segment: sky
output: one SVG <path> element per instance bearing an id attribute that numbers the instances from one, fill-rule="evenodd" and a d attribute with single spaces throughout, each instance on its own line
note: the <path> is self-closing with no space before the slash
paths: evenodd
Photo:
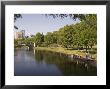
<path id="1" fill-rule="evenodd" d="M 64 25 L 69 25 L 74 24 L 80 21 L 78 19 L 75 21 L 71 19 L 68 17 L 63 19 L 59 18 L 55 18 L 55 20 L 53 17 L 44 15 L 45 14 L 22 14 L 22 18 L 17 19 L 15 23 L 14 22 L 15 26 L 19 27 L 18 28 L 18 31 L 23 30 L 25 30 L 25 36 L 34 35 L 38 32 L 45 34 L 48 32 L 58 31 L 60 28 L 66 26 Z"/>

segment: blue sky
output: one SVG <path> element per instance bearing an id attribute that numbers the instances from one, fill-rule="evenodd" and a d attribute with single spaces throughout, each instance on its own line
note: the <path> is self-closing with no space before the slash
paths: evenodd
<path id="1" fill-rule="evenodd" d="M 28 35 L 34 35 L 38 32 L 42 33 L 43 32 L 45 34 L 48 32 L 58 31 L 59 29 L 60 28 L 66 25 L 74 24 L 80 21 L 78 20 L 75 21 L 73 20 L 68 17 L 63 19 L 59 18 L 55 18 L 54 20 L 54 18 L 50 16 L 46 16 L 43 14 L 22 14 L 22 18 L 17 19 L 17 22 L 16 20 L 15 24 L 19 29 L 17 30 L 25 30 L 25 35 L 28 36 L 26 35 L 30 36 Z"/>

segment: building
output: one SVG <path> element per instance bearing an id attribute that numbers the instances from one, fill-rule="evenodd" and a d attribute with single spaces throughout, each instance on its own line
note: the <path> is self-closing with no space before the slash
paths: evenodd
<path id="1" fill-rule="evenodd" d="M 23 38 L 25 38 L 25 30 L 18 31 L 18 30 L 14 32 L 14 39 Z"/>
<path id="2" fill-rule="evenodd" d="M 25 38 L 25 30 L 21 30 L 22 36 L 22 38 Z"/>

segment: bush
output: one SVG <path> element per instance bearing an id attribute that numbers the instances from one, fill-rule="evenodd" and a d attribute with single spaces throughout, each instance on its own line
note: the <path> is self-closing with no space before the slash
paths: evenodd
<path id="1" fill-rule="evenodd" d="M 50 44 L 50 47 L 58 47 L 58 44 L 57 44 L 53 43 L 55 44 Z"/>

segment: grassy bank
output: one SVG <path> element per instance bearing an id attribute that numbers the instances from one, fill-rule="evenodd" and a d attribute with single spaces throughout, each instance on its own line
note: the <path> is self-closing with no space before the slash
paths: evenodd
<path id="1" fill-rule="evenodd" d="M 34 49 L 39 50 L 44 50 L 49 51 L 62 53 L 67 54 L 77 54 L 83 57 L 87 56 L 86 55 L 86 53 L 82 51 L 76 50 L 68 50 L 64 48 L 60 47 L 37 47 Z M 98 55 L 94 54 L 91 54 L 93 59 L 96 60 L 96 56 Z"/>

